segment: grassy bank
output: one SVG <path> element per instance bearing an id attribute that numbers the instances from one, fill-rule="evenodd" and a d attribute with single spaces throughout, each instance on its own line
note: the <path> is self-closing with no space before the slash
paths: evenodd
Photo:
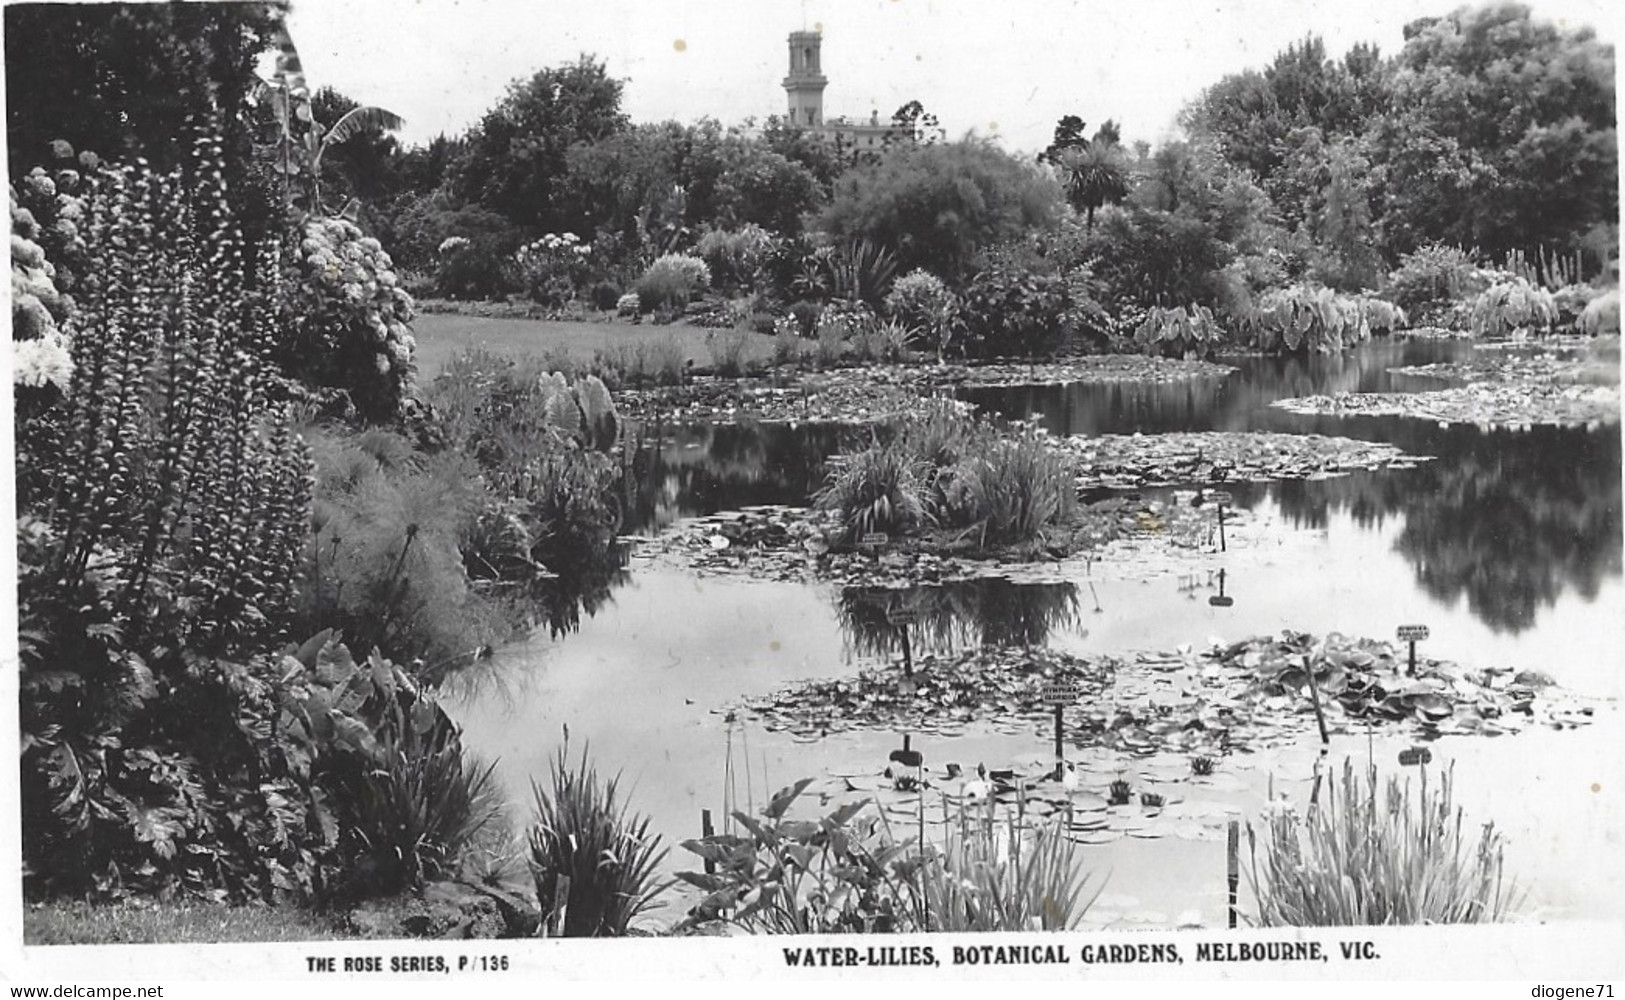
<path id="1" fill-rule="evenodd" d="M 713 357 L 706 337 L 711 334 L 730 333 L 680 324 L 659 325 L 616 322 L 592 323 L 516 318 L 490 318 L 443 313 L 420 314 L 412 323 L 416 345 L 415 356 L 420 379 L 432 380 L 455 354 L 477 347 L 516 357 L 564 356 L 581 365 L 592 361 L 596 352 L 673 342 L 696 367 L 711 367 Z M 764 362 L 772 358 L 773 338 L 762 334 L 747 333 L 747 356 Z"/>

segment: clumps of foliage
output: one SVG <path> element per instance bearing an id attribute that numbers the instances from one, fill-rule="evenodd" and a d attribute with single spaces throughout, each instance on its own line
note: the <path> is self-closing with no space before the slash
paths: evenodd
<path id="1" fill-rule="evenodd" d="M 928 528 L 944 529 L 983 546 L 1023 544 L 1040 539 L 1045 530 L 1067 524 L 1076 516 L 1075 474 L 1069 457 L 1049 445 L 1042 431 L 1019 425 L 1013 432 L 1000 430 L 986 420 L 968 415 L 958 405 L 946 401 L 892 421 L 867 448 L 835 458 L 826 484 L 813 498 L 816 507 L 840 512 L 846 531 L 842 540 L 852 542 L 868 532 L 909 533 Z"/>
<path id="2" fill-rule="evenodd" d="M 561 307 L 575 299 L 579 289 L 585 285 L 593 274 L 592 260 L 594 248 L 572 232 L 546 234 L 520 247 L 514 254 L 514 265 L 518 281 L 524 293 L 533 301 L 555 308 Z M 614 296 L 609 296 L 612 306 Z"/>
<path id="3" fill-rule="evenodd" d="M 1384 310 L 1379 314 L 1369 311 L 1365 300 L 1338 293 L 1329 288 L 1304 285 L 1294 285 L 1287 288 L 1268 292 L 1261 299 L 1255 313 L 1249 318 L 1255 346 L 1269 353 L 1336 353 L 1369 340 L 1372 328 L 1367 316 L 1376 315 L 1379 320 L 1391 322 L 1398 318 Z"/>
<path id="4" fill-rule="evenodd" d="M 981 357 L 1018 356 L 1037 357 L 1051 354 L 1066 341 L 1070 331 L 1073 304 L 1068 283 L 1058 275 L 1037 271 L 1017 261 L 995 258 L 978 271 L 966 287 L 960 304 L 965 331 L 963 350 L 968 354 Z"/>
<path id="5" fill-rule="evenodd" d="M 935 348 L 940 360 L 950 346 L 958 325 L 958 300 L 942 280 L 924 269 L 914 269 L 896 280 L 886 298 L 886 308 L 892 318 L 920 332 L 924 340 Z"/>
<path id="6" fill-rule="evenodd" d="M 1593 336 L 1620 332 L 1620 297 L 1619 288 L 1615 287 L 1593 298 L 1586 304 L 1577 321 L 1577 325 L 1581 332 Z"/>
<path id="7" fill-rule="evenodd" d="M 414 341 L 409 325 L 414 315 L 414 302 L 400 284 L 391 259 L 378 242 L 347 219 L 312 215 L 299 224 L 297 250 L 293 253 L 283 305 L 283 336 L 277 339 L 276 357 L 286 373 L 314 388 L 320 397 L 341 396 L 364 421 L 386 423 L 398 418 L 415 376 L 413 359 Z"/>
<path id="8" fill-rule="evenodd" d="M 684 254 L 668 253 L 656 259 L 637 280 L 635 290 L 643 310 L 679 312 L 686 307 L 693 297 L 711 285 L 710 268 L 700 258 Z"/>
<path id="9" fill-rule="evenodd" d="M 1423 246 L 1403 255 L 1397 268 L 1389 274 L 1384 294 L 1400 307 L 1415 315 L 1437 319 L 1458 303 L 1463 302 L 1482 286 L 1478 269 L 1469 254 L 1460 248 L 1435 243 Z"/>
<path id="10" fill-rule="evenodd" d="M 1226 340 L 1224 331 L 1208 307 L 1192 303 L 1188 308 L 1184 306 L 1169 308 L 1154 306 L 1148 310 L 1135 331 L 1133 339 L 1146 353 L 1185 358 L 1205 357 Z"/>
<path id="11" fill-rule="evenodd" d="M 708 893 L 690 913 L 684 925 L 701 925 L 723 919 L 753 933 L 804 934 L 901 932 L 922 929 L 915 885 L 921 860 L 893 841 L 880 816 L 864 813 L 865 800 L 844 804 L 817 820 L 791 820 L 785 814 L 813 779 L 804 779 L 772 796 L 759 819 L 741 811 L 731 815 L 744 834 L 721 833 L 680 845 L 705 860 L 713 871 L 678 873 L 678 877 Z"/>
<path id="12" fill-rule="evenodd" d="M 735 230 L 717 228 L 708 230 L 701 235 L 695 246 L 695 254 L 707 264 L 717 288 L 751 289 L 761 282 L 766 261 L 773 248 L 773 237 L 768 231 L 753 223 L 748 223 Z"/>
<path id="13" fill-rule="evenodd" d="M 584 748 L 578 769 L 572 770 L 568 761 L 568 734 L 555 759 L 548 789 L 533 782 L 537 821 L 527 830 L 528 860 L 544 925 L 554 926 L 563 937 L 625 937 L 635 919 L 660 904 L 658 898 L 672 883 L 659 877 L 657 869 L 667 854 L 659 835 L 649 833 L 649 818 L 630 813 L 619 792 L 619 776 L 602 781 Z"/>
<path id="14" fill-rule="evenodd" d="M 654 340 L 639 340 L 634 343 L 617 342 L 610 347 L 596 349 L 591 369 L 614 388 L 641 388 L 654 385 L 673 386 L 682 384 L 687 366 L 687 360 L 682 346 L 675 337 L 667 335 Z"/>
<path id="15" fill-rule="evenodd" d="M 1360 781 L 1352 761 L 1345 760 L 1340 779 L 1326 783 L 1326 804 L 1312 807 L 1301 819 L 1288 808 L 1278 808 L 1265 820 L 1262 835 L 1249 823 L 1250 882 L 1259 905 L 1257 920 L 1261 926 L 1336 926 L 1498 922 L 1506 919 L 1517 906 L 1519 894 L 1503 874 L 1504 840 L 1491 823 L 1478 828 L 1477 835 L 1463 830 L 1463 812 L 1452 804 L 1452 774 L 1447 770 L 1430 790 L 1426 767 L 1422 770 L 1418 797 L 1411 798 L 1410 782 L 1391 776 L 1382 784 L 1373 765 Z"/>
<path id="16" fill-rule="evenodd" d="M 812 781 L 806 778 L 774 794 L 759 817 L 736 811 L 731 817 L 740 833 L 719 833 L 681 845 L 706 862 L 707 871 L 679 871 L 678 877 L 708 893 L 680 926 L 701 926 L 723 920 L 753 933 L 800 934 L 1061 930 L 1076 927 L 1095 897 L 1081 863 L 1081 846 L 1067 838 L 1065 827 L 1055 822 L 1024 829 L 1013 818 L 1003 825 L 960 807 L 958 829 L 947 833 L 942 845 L 897 838 L 881 814 L 865 799 L 848 802 L 815 819 L 790 818 L 789 811 Z"/>
<path id="17" fill-rule="evenodd" d="M 1074 930 L 1098 895 L 1103 883 L 1093 886 L 1082 864 L 1084 847 L 1069 837 L 1062 821 L 1041 823 L 1025 831 L 1015 815 L 1008 815 L 1003 825 L 993 820 L 991 799 L 984 810 L 959 806 L 957 829 L 949 828 L 940 849 L 928 852 L 921 879 L 928 929 L 947 932 L 1017 932 Z"/>
<path id="18" fill-rule="evenodd" d="M 750 335 L 747 330 L 737 329 L 726 332 L 707 334 L 706 343 L 711 356 L 713 373 L 723 377 L 737 377 L 744 374 L 748 361 Z"/>
<path id="19" fill-rule="evenodd" d="M 1522 277 L 1495 283 L 1474 299 L 1469 315 L 1469 327 L 1476 336 L 1496 339 L 1529 333 L 1549 333 L 1559 319 L 1558 306 L 1551 292 L 1535 285 Z"/>

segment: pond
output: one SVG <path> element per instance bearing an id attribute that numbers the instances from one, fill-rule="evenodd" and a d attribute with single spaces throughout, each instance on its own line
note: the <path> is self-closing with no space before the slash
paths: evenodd
<path id="1" fill-rule="evenodd" d="M 1343 391 L 1419 391 L 1429 384 L 1387 369 L 1467 358 L 1472 346 L 1456 341 L 1378 341 L 1341 357 L 1223 359 L 1239 369 L 1227 378 L 1158 385 L 1122 384 L 961 389 L 964 398 L 1005 417 L 1039 416 L 1056 435 L 1241 429 L 1329 434 L 1390 443 L 1433 460 L 1414 467 L 1327 479 L 1235 486 L 1235 502 L 1257 526 L 1225 551 L 1161 573 L 1117 573 L 1102 564 L 1047 585 L 985 580 L 925 589 L 909 602 L 924 610 L 908 631 L 911 658 L 984 645 L 1040 645 L 1081 655 L 1162 650 L 1290 629 L 1389 638 L 1398 624 L 1428 624 L 1424 654 L 1469 665 L 1543 671 L 1571 690 L 1617 699 L 1625 588 L 1622 583 L 1619 427 L 1493 431 L 1393 417 L 1299 417 L 1267 405 L 1278 398 Z M 670 870 L 698 864 L 676 843 L 699 834 L 702 808 L 720 816 L 728 781 L 738 804 L 760 807 L 765 793 L 804 777 L 880 773 L 904 734 L 858 730 L 825 736 L 770 730 L 723 710 L 803 680 L 837 677 L 902 658 L 900 634 L 884 620 L 892 592 L 695 574 L 634 553 L 628 566 L 600 588 L 597 600 L 452 685 L 455 711 L 476 751 L 493 758 L 521 822 L 531 809 L 530 777 L 544 778 L 567 724 L 573 753 L 588 743 L 601 773 L 623 772 L 632 803 L 671 844 Z M 1471 821 L 1493 821 L 1510 836 L 1508 867 L 1529 889 L 1528 912 L 1541 917 L 1604 919 L 1625 915 L 1625 901 L 1609 890 L 1625 873 L 1616 845 L 1621 715 L 1610 705 L 1582 729 L 1438 740 L 1434 768 L 1455 760 L 1458 795 Z M 799 504 L 822 481 L 825 458 L 864 432 L 825 424 L 653 428 L 631 468 L 627 531 L 653 535 L 681 518 L 761 504 Z M 1111 873 L 1092 925 L 1224 925 L 1224 841 L 1202 836 L 1136 832 L 1088 847 L 1092 868 Z M 1271 781 L 1301 799 L 1319 746 L 1308 739 L 1218 761 L 1219 786 L 1181 789 L 1193 810 L 1256 819 Z M 1048 730 L 1020 721 L 911 734 L 929 772 L 1048 755 Z M 1336 735 L 1330 760 L 1371 755 L 1388 770 L 1408 741 L 1396 733 Z"/>

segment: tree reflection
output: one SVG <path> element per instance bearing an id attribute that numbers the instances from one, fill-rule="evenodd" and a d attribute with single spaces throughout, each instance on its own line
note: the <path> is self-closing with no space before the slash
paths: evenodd
<path id="1" fill-rule="evenodd" d="M 1618 429 L 1537 428 L 1524 432 L 1484 432 L 1467 426 L 1439 429 L 1431 427 L 1424 440 L 1401 442 L 1408 450 L 1440 456 L 1412 471 L 1356 475 L 1327 481 L 1283 483 L 1271 489 L 1286 514 L 1297 526 L 1324 527 L 1330 511 L 1348 510 L 1361 525 L 1380 524 L 1390 513 L 1404 516 L 1394 547 L 1413 564 L 1420 586 L 1443 603 L 1465 597 L 1469 610 L 1496 631 L 1517 633 L 1532 626 L 1537 610 L 1553 606 L 1569 587 L 1589 600 L 1605 579 L 1621 573 L 1621 455 Z"/>
<path id="2" fill-rule="evenodd" d="M 888 658 L 900 652 L 902 630 L 906 627 L 912 649 L 916 652 L 947 652 L 970 646 L 1035 646 L 1044 644 L 1055 630 L 1074 626 L 1079 618 L 1079 600 L 1075 584 L 1020 584 L 996 577 L 906 588 L 846 587 L 837 601 L 837 614 L 850 652 L 863 657 Z M 888 617 L 895 610 L 912 610 L 917 618 L 908 626 L 893 624 Z"/>

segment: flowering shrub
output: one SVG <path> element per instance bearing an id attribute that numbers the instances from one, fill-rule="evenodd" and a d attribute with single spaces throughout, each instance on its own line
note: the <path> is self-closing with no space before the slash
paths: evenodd
<path id="1" fill-rule="evenodd" d="M 533 301 L 557 308 L 576 298 L 577 290 L 589 280 L 592 274 L 593 246 L 581 242 L 577 234 L 566 232 L 561 234 L 547 234 L 519 248 L 514 257 L 519 280 L 525 292 Z"/>
<path id="2" fill-rule="evenodd" d="M 11 188 L 11 281 L 14 382 L 20 386 L 39 387 L 51 385 L 66 392 L 73 369 L 67 341 L 57 324 L 67 317 L 68 303 L 54 285 L 55 267 L 46 259 L 44 249 L 33 240 L 39 235 L 39 227 L 32 214 L 18 205 L 16 188 Z"/>
<path id="3" fill-rule="evenodd" d="M 656 259 L 638 280 L 636 289 L 642 309 L 683 309 L 695 294 L 709 286 L 711 282 L 710 270 L 703 260 L 686 254 L 666 254 Z"/>
<path id="4" fill-rule="evenodd" d="M 641 310 L 641 299 L 637 293 L 631 292 L 620 296 L 615 303 L 615 310 L 618 315 L 625 317 L 635 317 Z"/>
<path id="5" fill-rule="evenodd" d="M 312 216 L 302 223 L 287 308 L 292 335 L 284 340 L 280 358 L 286 372 L 323 391 L 345 394 L 358 413 L 369 421 L 390 421 L 398 415 L 413 378 L 412 298 L 401 288 L 390 258 L 377 242 L 346 219 Z"/>
<path id="6" fill-rule="evenodd" d="M 1466 252 L 1461 248 L 1431 243 L 1403 256 L 1398 267 L 1389 275 L 1386 290 L 1387 297 L 1402 309 L 1436 320 L 1453 304 L 1464 300 L 1484 287 L 1477 269 Z"/>

